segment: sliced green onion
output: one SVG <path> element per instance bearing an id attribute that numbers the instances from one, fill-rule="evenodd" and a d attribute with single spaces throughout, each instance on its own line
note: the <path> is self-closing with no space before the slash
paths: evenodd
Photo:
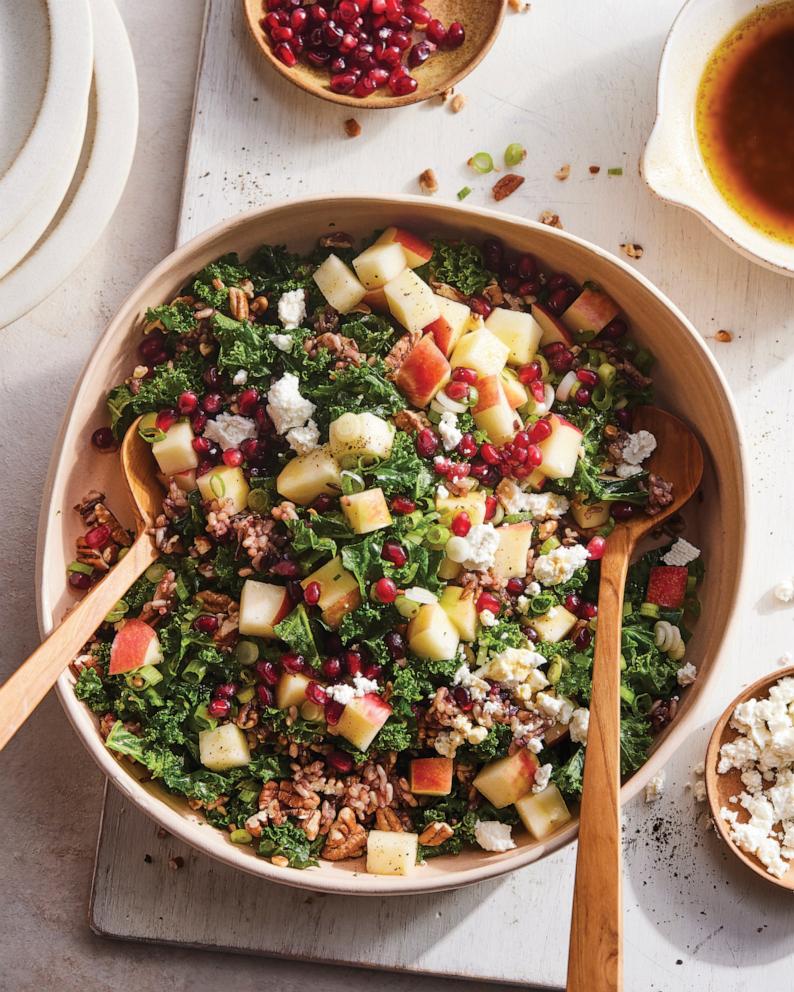
<path id="1" fill-rule="evenodd" d="M 442 414 L 435 410 L 429 408 L 425 413 L 427 417 L 430 422 L 436 425 L 440 423 L 441 418 Z"/>
<path id="2" fill-rule="evenodd" d="M 75 560 L 67 566 L 67 572 L 75 572 L 88 575 L 90 575 L 94 572 L 93 566 Z"/>
<path id="3" fill-rule="evenodd" d="M 201 703 L 193 712 L 193 722 L 200 730 L 207 729 L 216 729 L 218 721 L 209 715 L 208 711 L 208 707 L 206 703 Z"/>
<path id="4" fill-rule="evenodd" d="M 105 622 L 110 623 L 115 623 L 122 619 L 126 615 L 129 610 L 128 604 L 123 600 L 119 600 L 105 618 Z"/>
<path id="5" fill-rule="evenodd" d="M 628 398 L 625 396 L 621 396 L 619 400 L 614 403 L 614 409 L 618 410 L 626 408 L 628 405 Z"/>
<path id="6" fill-rule="evenodd" d="M 616 525 L 616 523 L 613 517 L 609 517 L 606 523 L 600 528 L 596 531 L 597 535 L 604 537 L 608 537 L 612 532 Z"/>
<path id="7" fill-rule="evenodd" d="M 400 595 L 395 599 L 394 604 L 395 608 L 400 615 L 407 619 L 413 619 L 419 612 L 420 608 L 420 604 L 404 596 Z"/>
<path id="8" fill-rule="evenodd" d="M 487 174 L 493 171 L 495 167 L 493 160 L 490 154 L 486 152 L 478 152 L 470 158 L 468 164 L 477 172 L 481 174 Z"/>
<path id="9" fill-rule="evenodd" d="M 255 697 L 256 691 L 253 686 L 249 686 L 237 692 L 236 697 L 240 704 L 243 705 L 251 701 Z"/>
<path id="10" fill-rule="evenodd" d="M 155 562 L 147 568 L 144 574 L 146 580 L 155 585 L 162 579 L 168 569 L 164 563 L 160 562 Z"/>
<path id="11" fill-rule="evenodd" d="M 345 469 L 341 471 L 342 491 L 344 495 L 351 495 L 363 492 L 366 487 L 366 483 L 362 476 L 350 470 Z"/>
<path id="12" fill-rule="evenodd" d="M 687 593 L 693 593 L 697 585 L 697 577 L 693 575 L 689 575 L 687 579 L 686 588 Z"/>
<path id="13" fill-rule="evenodd" d="M 625 671 L 628 666 L 625 657 L 621 654 L 620 660 L 619 667 L 621 671 Z"/>
<path id="14" fill-rule="evenodd" d="M 550 367 L 545 357 L 539 353 L 537 353 L 533 360 L 539 364 L 541 369 L 541 380 L 548 381 L 550 374 Z"/>
<path id="15" fill-rule="evenodd" d="M 546 672 L 546 676 L 550 684 L 554 685 L 558 683 L 562 675 L 562 663 L 563 659 L 559 656 L 555 656 L 548 667 Z"/>
<path id="16" fill-rule="evenodd" d="M 250 668 L 245 668 L 240 670 L 238 677 L 243 686 L 247 686 L 255 684 L 256 680 L 255 672 Z"/>
<path id="17" fill-rule="evenodd" d="M 541 554 L 547 554 L 551 551 L 559 547 L 560 547 L 560 541 L 555 536 L 551 536 L 542 544 L 539 550 Z"/>
<path id="18" fill-rule="evenodd" d="M 536 616 L 542 616 L 548 613 L 555 604 L 554 596 L 550 593 L 541 593 L 532 597 L 529 603 L 529 610 Z"/>
<path id="19" fill-rule="evenodd" d="M 477 388 L 473 386 L 470 386 L 467 400 L 467 404 L 470 409 L 476 406 L 479 400 L 479 392 Z"/>
<path id="20" fill-rule="evenodd" d="M 631 705 L 635 702 L 635 695 L 633 691 L 627 686 L 621 683 L 620 690 L 620 695 L 622 700 Z"/>
<path id="21" fill-rule="evenodd" d="M 435 524 L 428 529 L 425 541 L 429 547 L 434 550 L 440 550 L 445 546 L 450 537 L 450 532 L 448 528 L 440 524 Z"/>
<path id="22" fill-rule="evenodd" d="M 226 492 L 226 487 L 224 479 L 217 473 L 216 473 L 211 476 L 210 483 L 210 488 L 213 494 L 219 499 L 224 497 Z"/>
<path id="23" fill-rule="evenodd" d="M 457 196 L 458 200 L 462 201 L 472 193 L 472 189 L 468 186 L 464 186 L 458 191 Z"/>
<path id="24" fill-rule="evenodd" d="M 238 643 L 235 651 L 236 659 L 239 665 L 246 667 L 252 666 L 259 659 L 259 647 L 254 641 L 243 640 Z"/>
<path id="25" fill-rule="evenodd" d="M 311 723 L 318 723 L 324 721 L 324 707 L 321 705 L 310 700 L 306 700 L 300 707 L 300 714 L 303 719 Z"/>
<path id="26" fill-rule="evenodd" d="M 623 617 L 624 619 L 632 614 L 634 608 L 631 602 L 624 602 L 623 609 Z"/>
<path id="27" fill-rule="evenodd" d="M 617 376 L 617 370 L 615 366 L 608 362 L 604 362 L 597 368 L 597 373 L 604 387 L 609 390 L 613 387 Z"/>
<path id="28" fill-rule="evenodd" d="M 658 619 L 660 615 L 659 605 L 648 602 L 643 602 L 640 606 L 639 611 L 640 615 L 649 618 Z"/>
<path id="29" fill-rule="evenodd" d="M 608 168 L 607 172 L 609 176 L 623 176 L 623 167 L 612 167 Z"/>
<path id="30" fill-rule="evenodd" d="M 593 391 L 591 398 L 591 402 L 596 409 L 600 411 L 605 411 L 611 408 L 614 400 L 612 392 L 600 383 Z"/>
<path id="31" fill-rule="evenodd" d="M 193 658 L 185 667 L 181 676 L 184 681 L 197 685 L 201 683 L 206 675 L 207 664 Z"/>
<path id="32" fill-rule="evenodd" d="M 128 674 L 125 678 L 126 683 L 132 688 L 141 689 L 147 689 L 152 687 L 162 681 L 164 677 L 157 667 L 151 665 L 144 665 L 144 666 Z"/>
<path id="33" fill-rule="evenodd" d="M 253 489 L 248 493 L 247 504 L 248 508 L 253 512 L 260 515 L 267 514 L 271 508 L 271 501 L 266 492 L 261 489 Z"/>
<path id="34" fill-rule="evenodd" d="M 253 839 L 252 835 L 245 829 L 236 829 L 229 834 L 229 838 L 232 843 L 240 845 L 250 844 Z"/>
<path id="35" fill-rule="evenodd" d="M 146 442 L 152 444 L 159 442 L 165 439 L 166 433 L 156 426 L 146 426 L 140 425 L 138 431 L 140 437 Z"/>
<path id="36" fill-rule="evenodd" d="M 511 143 L 506 147 L 504 154 L 505 165 L 509 167 L 516 166 L 526 158 L 527 152 L 525 148 L 520 143 Z"/>

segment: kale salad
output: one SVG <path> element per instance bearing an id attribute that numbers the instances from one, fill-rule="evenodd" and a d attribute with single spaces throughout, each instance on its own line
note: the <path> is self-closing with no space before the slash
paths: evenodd
<path id="1" fill-rule="evenodd" d="M 266 244 L 245 261 L 228 254 L 202 269 L 173 300 L 146 312 L 137 365 L 108 395 L 110 425 L 94 431 L 93 446 L 111 454 L 129 429 L 150 444 L 164 492 L 153 536 L 162 557 L 131 587 L 73 664 L 76 694 L 95 712 L 106 746 L 243 845 L 284 868 L 366 857 L 366 871 L 394 876 L 420 870 L 423 860 L 474 845 L 493 853 L 514 848 L 523 831 L 540 840 L 566 824 L 581 792 L 587 741 L 600 560 L 614 523 L 670 505 L 673 487 L 647 466 L 657 442 L 651 433 L 632 429 L 635 408 L 651 401 L 653 354 L 635 343 L 618 304 L 598 285 L 548 271 L 533 255 L 516 253 L 494 238 L 479 244 L 422 237 L 392 226 L 361 243 L 338 230 L 322 236 L 309 256 Z M 622 771 L 627 776 L 643 764 L 654 735 L 674 717 L 681 689 L 697 676 L 685 655 L 689 634 L 683 618 L 696 616 L 703 560 L 674 517 L 657 533 L 659 546 L 630 567 L 622 639 Z M 88 589 L 124 554 L 131 540 L 99 492 L 90 492 L 78 508 L 85 525 L 68 578 L 75 590 Z"/>

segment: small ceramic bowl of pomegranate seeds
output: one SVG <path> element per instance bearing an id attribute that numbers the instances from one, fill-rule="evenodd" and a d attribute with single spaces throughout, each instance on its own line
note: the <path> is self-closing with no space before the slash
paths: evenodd
<path id="1" fill-rule="evenodd" d="M 482 60 L 496 39 L 505 11 L 505 0 L 429 0 L 425 3 L 398 0 L 243 0 L 246 19 L 254 40 L 268 61 L 280 74 L 313 95 L 344 105 L 383 108 L 402 106 L 438 96 L 459 82 Z"/>

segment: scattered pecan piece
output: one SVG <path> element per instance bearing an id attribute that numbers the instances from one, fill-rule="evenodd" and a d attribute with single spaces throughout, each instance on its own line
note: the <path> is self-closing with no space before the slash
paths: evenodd
<path id="1" fill-rule="evenodd" d="M 332 231 L 327 233 L 319 238 L 319 245 L 324 248 L 347 249 L 354 247 L 354 240 L 353 236 L 346 232 L 340 231 Z"/>
<path id="2" fill-rule="evenodd" d="M 568 162 L 560 167 L 555 173 L 555 178 L 560 181 L 564 181 L 568 179 L 570 175 L 571 167 Z"/>
<path id="3" fill-rule="evenodd" d="M 440 845 L 453 836 L 454 832 L 453 828 L 448 824 L 444 822 L 433 822 L 419 835 L 419 843 L 425 846 L 433 847 Z"/>
<path id="4" fill-rule="evenodd" d="M 527 13 L 531 8 L 531 3 L 527 0 L 508 0 L 508 3 L 511 10 L 517 13 Z"/>
<path id="5" fill-rule="evenodd" d="M 408 332 L 400 338 L 385 357 L 384 362 L 392 376 L 397 373 L 416 344 L 422 336 L 421 332 L 416 332 L 412 333 Z"/>
<path id="6" fill-rule="evenodd" d="M 461 112 L 464 108 L 467 102 L 467 98 L 462 94 L 456 94 L 452 99 L 450 105 L 451 111 L 456 114 Z"/>
<path id="7" fill-rule="evenodd" d="M 601 169 L 602 168 L 598 165 L 590 165 L 589 167 L 589 171 L 591 175 L 595 175 L 599 173 Z"/>
<path id="8" fill-rule="evenodd" d="M 426 169 L 419 175 L 419 185 L 422 192 L 426 194 L 434 194 L 439 188 L 437 177 L 433 169 Z"/>
<path id="9" fill-rule="evenodd" d="M 354 811 L 349 807 L 342 807 L 327 835 L 327 840 L 321 852 L 323 858 L 332 861 L 343 860 L 357 857 L 363 854 L 366 849 L 367 839 L 367 832 L 357 821 Z"/>
<path id="10" fill-rule="evenodd" d="M 564 229 L 562 223 L 558 214 L 550 210 L 543 210 L 539 216 L 538 220 L 542 224 L 560 229 Z"/>
<path id="11" fill-rule="evenodd" d="M 644 249 L 640 244 L 634 243 L 621 243 L 620 246 L 621 250 L 631 259 L 640 259 L 644 253 Z"/>
<path id="12" fill-rule="evenodd" d="M 349 118 L 344 123 L 344 127 L 346 135 L 351 138 L 358 137 L 362 132 L 362 128 L 359 122 L 354 118 Z"/>
<path id="13" fill-rule="evenodd" d="M 512 173 L 508 173 L 497 181 L 492 190 L 495 201 L 500 201 L 506 198 L 516 191 L 525 181 L 524 177 Z"/>
<path id="14" fill-rule="evenodd" d="M 426 416 L 420 412 L 408 410 L 403 410 L 397 412 L 393 417 L 394 424 L 400 430 L 406 433 L 415 433 L 432 425 Z"/>
<path id="15" fill-rule="evenodd" d="M 721 343 L 730 343 L 733 339 L 733 332 L 723 329 L 718 331 L 715 335 L 715 340 Z"/>
<path id="16" fill-rule="evenodd" d="M 249 303 L 246 294 L 241 288 L 235 287 L 229 288 L 229 307 L 233 318 L 239 321 L 246 321 L 249 316 Z"/>
<path id="17" fill-rule="evenodd" d="M 376 810 L 375 814 L 376 828 L 379 830 L 389 832 L 403 832 L 403 826 L 396 812 L 390 808 L 386 807 Z"/>

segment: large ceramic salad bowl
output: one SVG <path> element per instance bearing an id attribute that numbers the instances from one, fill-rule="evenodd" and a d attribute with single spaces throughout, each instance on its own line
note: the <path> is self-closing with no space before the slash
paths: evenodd
<path id="1" fill-rule="evenodd" d="M 519 219 L 411 197 L 380 198 L 343 196 L 296 201 L 247 214 L 214 228 L 173 253 L 147 276 L 125 303 L 99 343 L 72 398 L 53 461 L 40 527 L 38 601 L 41 630 L 47 632 L 72 602 L 64 577 L 79 530 L 79 518 L 71 511 L 89 488 L 101 490 L 126 524 L 125 503 L 115 458 L 95 451 L 90 443 L 91 432 L 106 421 L 104 395 L 134 367 L 142 319 L 147 307 L 173 299 L 193 274 L 224 253 L 235 251 L 244 259 L 263 243 L 287 244 L 296 251 L 309 251 L 320 235 L 337 229 L 361 238 L 392 224 L 426 235 L 479 241 L 494 236 L 510 248 L 532 253 L 551 271 L 567 273 L 575 283 L 596 284 L 617 301 L 630 322 L 639 345 L 651 349 L 657 358 L 655 377 L 657 402 L 689 422 L 699 435 L 708 459 L 701 497 L 688 508 L 688 531 L 702 549 L 708 575 L 699 594 L 703 608 L 686 656 L 697 664 L 698 678 L 682 695 L 675 719 L 656 737 L 650 758 L 624 785 L 623 799 L 635 794 L 693 728 L 697 703 L 713 677 L 721 642 L 730 622 L 740 576 L 743 553 L 745 485 L 740 436 L 733 405 L 717 365 L 685 318 L 664 296 L 615 257 L 566 233 Z M 133 773 L 135 766 L 120 763 L 104 745 L 94 715 L 73 695 L 74 677 L 67 671 L 56 687 L 65 710 L 91 755 L 117 787 L 145 813 L 197 849 L 242 870 L 287 884 L 328 891 L 364 894 L 397 894 L 450 888 L 502 874 L 543 857 L 576 837 L 576 818 L 540 841 L 522 832 L 516 836 L 517 848 L 497 853 L 466 849 L 458 855 L 432 858 L 421 870 L 401 878 L 364 874 L 361 861 L 326 862 L 305 871 L 276 866 L 255 856 L 251 848 L 236 846 L 178 798 Z"/>

